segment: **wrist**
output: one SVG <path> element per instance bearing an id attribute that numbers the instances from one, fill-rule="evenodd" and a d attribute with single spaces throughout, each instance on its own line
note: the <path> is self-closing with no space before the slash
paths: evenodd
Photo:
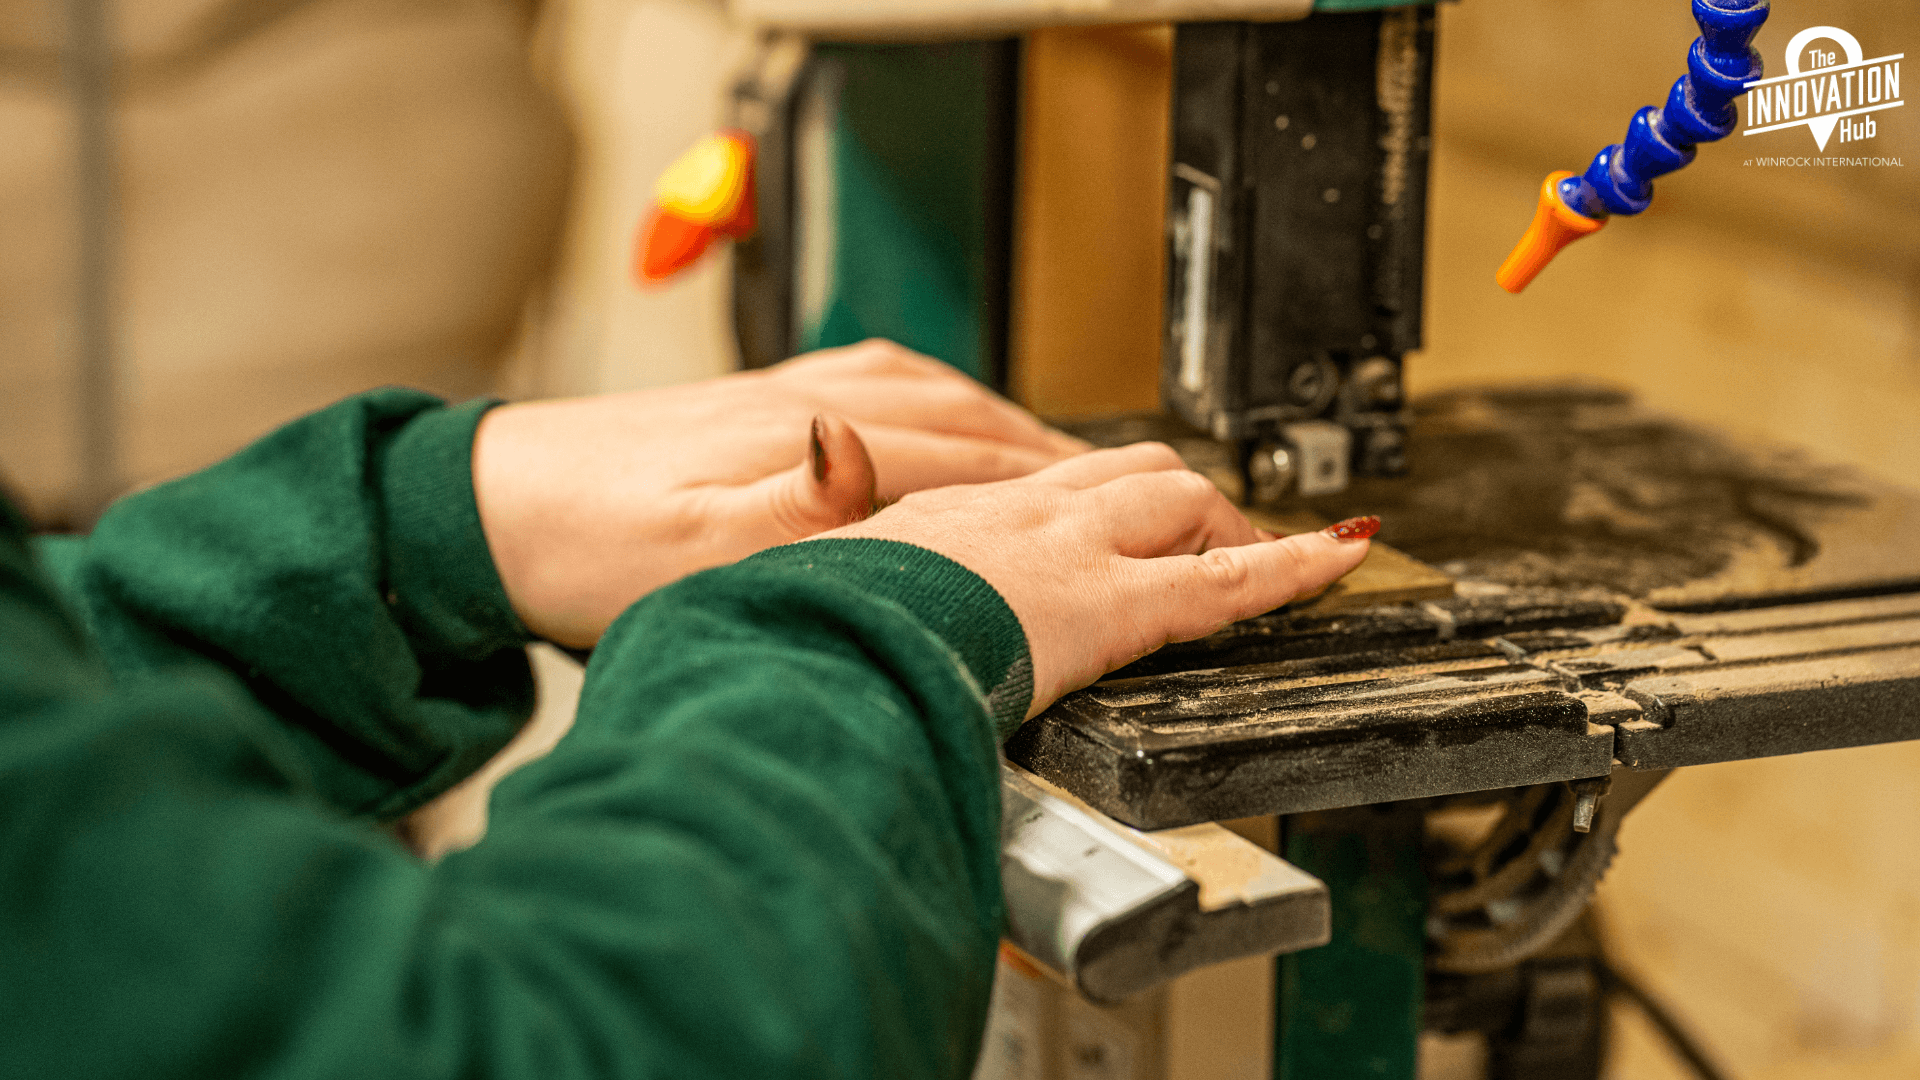
<path id="1" fill-rule="evenodd" d="M 492 555 L 478 509 L 470 454 L 478 430 L 499 402 L 477 399 L 460 405 L 423 412 L 410 420 L 381 455 L 379 465 L 384 511 L 385 587 L 397 619 L 413 634 L 430 636 L 457 652 L 488 652 L 505 644 L 525 642 L 528 631 L 512 605 Z"/>
<path id="2" fill-rule="evenodd" d="M 1031 657 L 1023 624 L 992 584 L 960 562 L 931 549 L 896 540 L 855 537 L 826 537 L 768 549 L 739 563 L 743 567 L 794 570 L 843 583 L 904 608 L 948 647 L 981 691 L 984 705 L 1002 740 L 1026 718 L 1034 689 Z"/>
<path id="3" fill-rule="evenodd" d="M 471 444 L 470 473 L 476 513 L 487 550 L 511 609 L 533 637 L 560 642 L 567 635 L 543 616 L 544 605 L 538 602 L 542 569 L 539 507 L 534 504 L 523 474 L 539 466 L 528 459 L 539 449 L 522 437 L 524 404 L 505 404 L 488 411 L 476 426 Z"/>

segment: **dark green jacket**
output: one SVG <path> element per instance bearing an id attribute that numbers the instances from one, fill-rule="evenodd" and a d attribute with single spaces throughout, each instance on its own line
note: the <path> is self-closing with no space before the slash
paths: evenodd
<path id="1" fill-rule="evenodd" d="M 525 638 L 485 550 L 467 466 L 481 403 L 448 410 L 421 394 L 388 390 L 355 398 L 284 428 L 224 464 L 116 503 L 89 538 L 43 542 L 37 563 L 16 513 L 0 500 L 0 1078 L 491 1077 L 561 1080 L 576 1077 L 964 1077 L 982 1030 L 1000 920 L 995 718 L 1017 722 L 1031 690 L 1024 639 L 1013 615 L 986 582 L 939 555 L 888 541 L 820 541 L 783 547 L 654 592 L 614 623 L 591 661 L 575 728 L 549 757 L 522 768 L 495 792 L 487 839 L 432 866 L 417 860 L 382 827 L 472 772 L 510 737 L 531 710 Z"/>

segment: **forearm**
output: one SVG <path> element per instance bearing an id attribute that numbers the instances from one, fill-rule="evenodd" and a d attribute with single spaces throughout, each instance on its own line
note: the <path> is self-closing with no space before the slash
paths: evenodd
<path id="1" fill-rule="evenodd" d="M 81 614 L 106 665 L 122 680 L 182 667 L 217 666 L 239 676 L 268 711 L 282 718 L 321 798 L 349 812 L 393 818 L 470 774 L 512 736 L 531 710 L 531 683 L 521 647 L 526 639 L 492 567 L 476 510 L 468 464 L 473 432 L 485 403 L 446 409 L 424 393 L 386 389 L 362 395 L 285 426 L 225 462 L 116 502 L 89 537 L 42 543 L 42 553 L 71 606 Z"/>
<path id="2" fill-rule="evenodd" d="M 604 974 L 613 953 L 626 971 L 670 972 L 671 991 L 650 991 L 644 1016 L 608 1009 L 603 982 L 585 966 L 554 976 L 561 1012 L 593 1013 L 650 1047 L 647 1063 L 661 1075 L 744 1076 L 964 1077 L 978 1042 L 1000 926 L 996 737 L 981 684 L 1002 685 L 1003 713 L 1024 712 L 1025 646 L 1017 623 L 990 586 L 942 557 L 901 544 L 842 542 L 796 545 L 679 583 L 645 599 L 613 625 L 590 664 L 577 724 L 557 751 L 501 784 L 487 840 L 442 866 L 460 879 L 512 880 L 520 904 L 580 929 L 574 955 Z"/>
<path id="3" fill-rule="evenodd" d="M 930 552 L 872 541 L 799 546 L 662 589 L 617 622 L 593 661 L 577 727 L 553 754 L 503 783 L 486 841 L 429 868 L 379 833 L 326 815 L 289 777 L 278 727 L 220 680 L 169 678 L 142 696 L 124 688 L 108 703 L 75 702 L 0 748 L 0 820 L 11 827 L 0 855 L 7 935 L 0 935 L 0 1038 L 29 1075 L 456 1075 L 557 1080 L 593 1075 L 913 1078 L 966 1076 L 983 1022 L 1000 920 L 994 734 L 981 684 L 1013 683 L 1000 700 L 1018 706 L 1025 651 L 1017 622 L 986 583 Z"/>

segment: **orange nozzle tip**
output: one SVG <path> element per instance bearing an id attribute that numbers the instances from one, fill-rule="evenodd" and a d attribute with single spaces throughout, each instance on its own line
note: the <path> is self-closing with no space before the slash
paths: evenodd
<path id="1" fill-rule="evenodd" d="M 739 239 L 748 236 L 755 227 L 755 143 L 746 132 L 728 129 L 705 137 L 674 161 L 656 182 L 653 203 L 636 239 L 634 274 L 641 284 L 660 284 L 695 263 L 718 236 Z"/>
<path id="2" fill-rule="evenodd" d="M 641 284 L 661 284 L 697 261 L 714 240 L 717 231 L 711 227 L 697 223 L 655 207 L 642 227 L 633 271 Z"/>
<path id="3" fill-rule="evenodd" d="M 1566 206 L 1558 194 L 1558 183 L 1574 175 L 1566 170 L 1548 174 L 1542 185 L 1535 216 L 1521 239 L 1496 273 L 1496 282 L 1508 292 L 1518 294 L 1562 249 L 1575 240 L 1599 230 L 1606 220 L 1586 217 Z"/>

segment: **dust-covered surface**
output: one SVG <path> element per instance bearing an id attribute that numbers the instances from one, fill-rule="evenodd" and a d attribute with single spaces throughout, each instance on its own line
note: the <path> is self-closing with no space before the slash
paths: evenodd
<path id="1" fill-rule="evenodd" d="M 1330 521 L 1373 512 L 1384 519 L 1379 539 L 1462 580 L 1584 593 L 1600 591 L 1682 609 L 1699 609 L 1920 587 L 1920 496 L 1869 481 L 1848 469 L 1818 464 L 1790 450 L 1737 445 L 1712 432 L 1638 409 L 1625 392 L 1590 385 L 1466 389 L 1415 402 L 1408 447 L 1409 475 L 1390 479 L 1360 478 L 1344 493 L 1295 503 Z M 1124 418 L 1081 426 L 1082 435 L 1107 444 L 1141 438 L 1166 438 L 1203 472 L 1231 472 L 1232 451 L 1178 427 L 1146 418 Z"/>
<path id="2" fill-rule="evenodd" d="M 1008 758 L 1067 788 L 1104 812 L 1141 828 L 1428 797 L 1606 775 L 1616 759 L 1635 769 L 1662 769 L 1920 738 L 1920 597 L 1912 594 L 1794 604 L 1638 625 L 1619 622 L 1617 611 L 1556 608 L 1550 590 L 1533 599 L 1514 591 L 1315 617 L 1281 614 L 1238 624 L 1235 636 L 1164 650 L 1107 680 L 1064 697 L 1007 740 Z"/>
<path id="3" fill-rule="evenodd" d="M 1625 393 L 1601 388 L 1560 386 L 1455 392 L 1416 403 L 1409 449 L 1411 475 L 1396 480 L 1363 480 L 1347 492 L 1310 503 L 1322 514 L 1379 513 L 1383 518 L 1382 538 L 1457 577 L 1517 586 L 1606 590 L 1640 598 L 1678 589 L 1702 604 L 1717 595 L 1844 591 L 1893 579 L 1920 579 L 1920 532 L 1876 559 L 1832 559 L 1835 542 L 1915 503 L 1911 495 L 1877 489 L 1849 470 L 1819 465 L 1793 452 L 1736 445 L 1711 432 L 1637 409 Z M 1741 572 L 1718 588 L 1699 589 L 1737 564 Z"/>

